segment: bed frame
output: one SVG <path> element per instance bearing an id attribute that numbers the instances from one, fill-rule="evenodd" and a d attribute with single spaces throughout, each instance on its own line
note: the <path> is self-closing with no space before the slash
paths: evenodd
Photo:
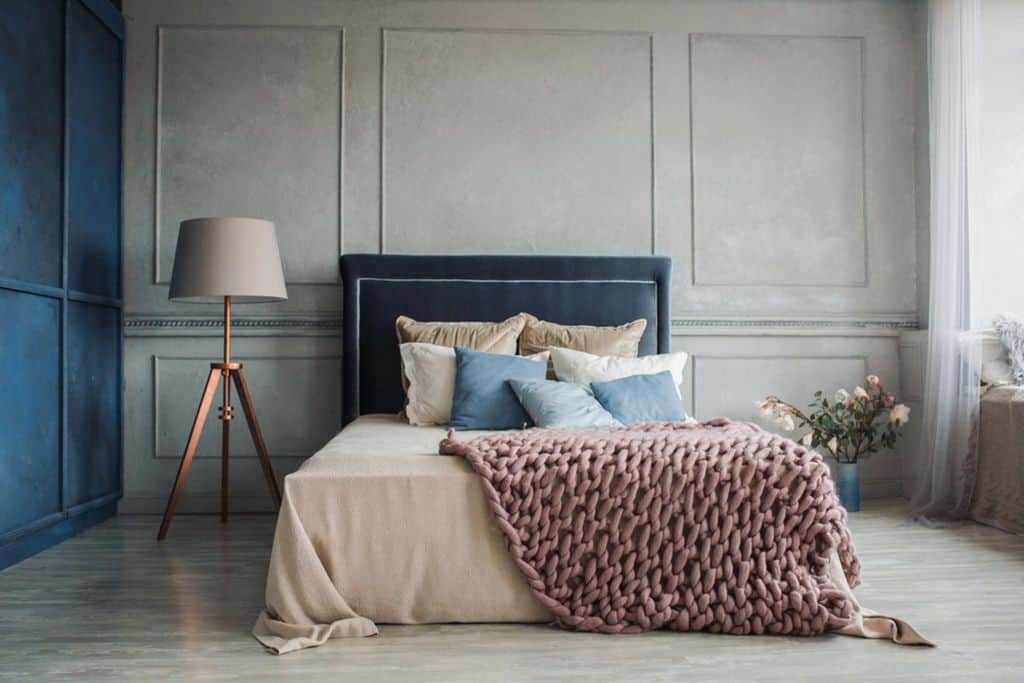
<path id="1" fill-rule="evenodd" d="M 670 337 L 669 293 L 671 260 L 666 257 L 468 256 L 426 256 L 351 254 L 340 257 L 344 296 L 343 337 L 343 426 L 362 414 L 398 412 L 404 405 L 395 320 L 400 314 L 424 321 L 499 321 L 523 311 L 542 319 L 565 324 L 618 325 L 643 317 L 649 322 L 640 343 L 640 355 L 669 352 Z"/>

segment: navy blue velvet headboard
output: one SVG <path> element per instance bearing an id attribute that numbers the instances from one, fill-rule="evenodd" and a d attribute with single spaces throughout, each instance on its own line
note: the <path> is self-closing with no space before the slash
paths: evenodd
<path id="1" fill-rule="evenodd" d="M 395 319 L 401 314 L 423 321 L 499 321 L 523 311 L 542 319 L 565 324 L 618 325 L 643 317 L 649 322 L 639 348 L 641 355 L 668 352 L 670 341 L 669 294 L 671 259 L 662 257 L 462 256 L 425 256 L 353 254 L 340 257 L 344 292 L 343 347 L 343 425 L 362 414 L 399 412 L 403 403 Z"/>

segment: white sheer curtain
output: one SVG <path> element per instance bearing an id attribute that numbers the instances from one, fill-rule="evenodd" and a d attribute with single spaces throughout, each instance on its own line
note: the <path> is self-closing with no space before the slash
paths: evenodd
<path id="1" fill-rule="evenodd" d="M 915 490 L 912 499 L 912 514 L 925 520 L 954 519 L 966 516 L 973 487 L 976 461 L 973 444 L 978 412 L 979 390 L 979 353 L 977 345 L 970 342 L 972 286 L 971 250 L 972 224 L 978 223 L 978 148 L 977 121 L 979 0 L 929 0 L 928 69 L 930 118 L 931 250 L 928 350 L 922 435 Z"/>

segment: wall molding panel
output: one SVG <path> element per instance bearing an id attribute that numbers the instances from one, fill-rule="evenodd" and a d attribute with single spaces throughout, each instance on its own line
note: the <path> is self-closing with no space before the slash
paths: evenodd
<path id="1" fill-rule="evenodd" d="M 262 428 L 266 433 L 269 451 L 276 458 L 306 458 L 321 447 L 336 431 L 341 421 L 340 397 L 341 355 L 247 355 L 242 362 L 250 367 L 247 375 Z M 265 382 L 265 374 L 252 366 L 273 364 L 279 372 L 282 364 L 303 364 L 316 367 L 316 375 L 333 368 L 334 401 L 319 400 L 314 422 L 321 428 L 303 429 L 301 442 L 298 434 L 292 434 L 285 440 L 280 434 L 282 426 L 302 420 L 311 414 L 305 406 L 307 401 L 296 402 L 302 395 L 302 387 L 274 386 L 274 390 L 292 397 L 268 411 L 272 394 L 259 385 Z M 198 365 L 203 376 L 208 370 L 209 358 L 201 356 L 152 355 L 152 388 L 153 440 L 152 457 L 179 460 L 194 412 L 190 407 L 183 415 L 187 423 L 164 436 L 161 431 L 161 401 L 161 365 L 173 363 Z M 196 454 L 196 458 L 220 458 L 216 410 L 211 407 Z M 257 458 L 246 427 L 244 413 L 238 409 L 231 458 Z M 184 392 L 171 392 L 176 402 L 169 409 L 179 412 L 188 405 L 179 400 Z M 202 385 L 202 377 L 197 374 L 195 385 L 197 398 Z M 239 406 L 234 390 L 232 402 Z M 292 372 L 289 379 L 295 379 L 297 372 Z M 220 406 L 219 393 L 214 402 Z M 289 417 L 288 411 L 298 413 Z"/>
<path id="2" fill-rule="evenodd" d="M 870 287 L 869 276 L 865 145 L 864 38 L 860 36 L 690 33 L 689 40 L 690 97 L 691 241 L 692 284 L 701 286 Z M 782 268 L 772 243 L 783 237 L 800 241 L 805 249 L 813 249 L 817 240 L 827 250 L 812 256 L 830 257 L 830 263 L 803 262 L 801 269 Z M 735 184 L 748 189 L 758 200 L 747 205 L 735 201 Z M 846 275 L 835 263 L 849 252 L 860 254 Z M 809 153 L 812 147 L 828 151 L 838 139 L 853 147 L 815 155 Z M 798 280 L 793 277 L 810 268 L 815 275 Z M 758 275 L 756 268 L 768 264 L 772 272 Z M 835 206 L 841 206 L 849 215 L 834 215 Z M 704 109 L 705 104 L 716 109 L 709 115 Z M 745 258 L 731 258 L 739 249 Z"/>
<path id="3" fill-rule="evenodd" d="M 893 316 L 850 317 L 730 318 L 697 317 L 689 318 L 674 318 L 671 323 L 673 336 L 705 335 L 722 336 L 785 336 L 794 334 L 817 336 L 898 336 L 903 331 L 919 329 L 916 316 Z M 232 332 L 243 336 L 252 334 L 307 335 L 340 334 L 342 318 L 329 316 L 233 318 Z M 223 327 L 223 319 L 204 317 L 135 316 L 125 318 L 125 336 L 221 336 Z"/>
<path id="4" fill-rule="evenodd" d="M 533 234 L 545 219 L 557 224 L 570 215 L 565 210 L 551 214 L 549 206 L 562 204 L 583 214 L 590 209 L 582 199 L 601 204 L 602 194 L 581 195 L 579 183 L 560 183 L 578 191 L 548 193 L 561 185 L 541 179 L 520 202 L 502 195 L 523 192 L 522 182 L 506 183 L 497 175 L 478 186 L 470 175 L 460 178 L 469 188 L 442 182 L 423 193 L 423 204 L 408 213 L 405 206 L 389 211 L 389 188 L 399 182 L 402 199 L 421 182 L 433 182 L 429 177 L 408 176 L 407 166 L 423 156 L 443 165 L 447 155 L 458 161 L 445 167 L 438 174 L 459 177 L 461 165 L 479 161 L 470 149 L 452 150 L 450 154 L 417 149 L 415 157 L 393 164 L 394 151 L 415 147 L 409 140 L 444 123 L 445 118 L 463 115 L 462 128 L 477 129 L 502 116 L 499 108 L 472 110 L 496 98 L 484 96 L 463 99 L 463 91 L 471 87 L 487 88 L 492 95 L 512 81 L 517 96 L 502 105 L 522 107 L 521 120 L 534 127 L 523 131 L 511 117 L 504 126 L 478 132 L 500 139 L 504 135 L 533 136 L 538 144 L 556 146 L 567 137 L 554 123 L 559 117 L 547 115 L 545 98 L 564 97 L 556 91 L 582 87 L 574 96 L 595 98 L 578 112 L 587 112 L 595 121 L 588 121 L 589 135 L 556 159 L 587 161 L 588 153 L 619 134 L 616 130 L 630 123 L 643 130 L 644 154 L 617 155 L 613 152 L 636 151 L 637 145 L 611 145 L 593 169 L 605 169 L 616 179 L 622 175 L 616 164 L 634 160 L 649 180 L 629 189 L 642 192 L 649 217 L 644 230 L 627 231 L 633 241 L 639 232 L 650 242 L 639 253 L 656 253 L 654 35 L 647 31 L 525 28 L 383 27 L 381 32 L 379 252 L 415 253 L 428 247 L 413 237 L 427 231 L 445 231 L 444 217 L 451 211 L 477 228 L 483 241 L 466 234 L 435 251 L 450 253 L 478 253 L 507 251 L 508 230 L 530 233 L 520 236 L 530 248 L 512 247 L 523 253 L 572 253 L 579 248 L 573 242 L 552 251 L 540 237 L 555 238 L 549 231 Z M 600 102 L 613 97 L 615 88 L 605 84 L 608 91 L 594 93 L 597 81 L 577 86 L 575 80 L 618 73 L 626 63 L 637 71 L 628 74 L 631 88 L 646 80 L 646 92 L 617 108 L 602 109 Z M 531 163 L 531 157 L 522 157 L 522 146 L 491 144 L 495 167 Z M 637 251 L 633 243 L 621 244 L 617 251 L 590 241 L 585 253 Z M 482 60 L 495 71 L 479 81 L 468 77 Z M 575 61 L 575 51 L 608 62 L 592 66 Z M 500 44 L 510 40 L 536 40 L 536 46 Z M 611 228 L 621 226 L 612 223 L 606 229 L 608 240 L 623 240 Z M 633 54 L 625 47 L 615 50 L 618 41 L 636 44 Z M 549 153 L 538 167 L 559 162 Z M 395 222 L 412 235 L 395 236 Z M 538 92 L 524 93 L 530 82 L 539 83 Z M 454 56 L 462 48 L 467 62 L 460 64 Z M 433 206 L 433 219 L 417 222 Z M 586 44 L 595 41 L 606 42 L 608 50 Z M 552 202 L 530 201 L 529 196 L 548 197 Z M 618 201 L 608 210 L 618 213 L 623 207 Z M 489 146 L 483 138 L 468 147 Z M 643 102 L 647 112 L 635 112 L 638 102 Z M 594 211 L 593 220 L 600 222 L 603 211 Z M 529 53 L 537 51 L 548 57 L 544 60 Z M 488 164 L 477 164 L 480 176 Z M 518 176 L 530 177 L 524 166 Z M 510 55 L 529 57 L 516 62 Z M 461 42 L 479 41 L 464 48 Z M 580 40 L 575 49 L 564 47 Z M 506 224 L 494 221 L 500 215 Z M 398 182 L 390 176 L 402 174 Z"/>
<path id="5" fill-rule="evenodd" d="M 169 261 L 164 245 L 163 204 L 165 192 L 163 188 L 165 153 L 163 147 L 166 141 L 164 113 L 167 102 L 165 91 L 165 72 L 168 37 L 175 33 L 192 32 L 217 34 L 253 32 L 268 36 L 274 33 L 287 34 L 299 33 L 322 34 L 335 34 L 337 39 L 336 57 L 337 65 L 331 72 L 336 78 L 336 103 L 322 113 L 334 112 L 334 134 L 337 139 L 335 160 L 320 170 L 332 170 L 337 176 L 334 184 L 335 208 L 331 214 L 336 223 L 332 231 L 332 251 L 340 253 L 342 249 L 344 228 L 343 191 L 344 145 L 344 27 L 339 25 L 279 25 L 161 24 L 156 27 L 156 60 L 155 83 L 156 99 L 154 125 L 153 248 L 153 285 L 170 285 L 170 271 L 163 264 Z M 305 273 L 297 277 L 289 275 L 299 263 L 293 261 L 288 269 L 287 241 L 281 238 L 288 236 L 290 223 L 286 207 L 278 211 L 253 211 L 276 221 L 284 259 L 287 284 L 305 286 L 336 286 L 340 278 L 336 273 L 318 277 Z M 266 104 L 269 108 L 287 98 L 268 88 Z M 239 140 L 239 144 L 226 147 L 223 152 L 239 154 L 250 149 L 247 142 Z M 252 173 L 253 165 L 239 164 L 236 172 L 245 176 Z M 297 129 L 288 133 L 318 136 L 324 131 Z M 202 159 L 188 159 L 196 176 L 206 170 L 197 165 Z M 192 217 L 196 213 L 204 215 L 218 212 L 197 210 L 183 213 L 181 217 Z M 233 113 L 236 120 L 253 113 L 242 110 Z M 311 220 L 305 227 L 320 229 L 320 223 Z M 214 183 L 223 180 L 212 173 L 207 182 Z M 309 54 L 306 61 L 308 67 L 314 64 L 314 54 Z M 282 79 L 277 88 L 287 88 L 290 84 Z M 190 147 L 201 142 L 183 141 L 182 145 Z M 314 137 L 308 146 L 316 147 L 320 142 Z M 220 168 L 220 175 L 236 169 Z M 296 76 L 304 70 L 298 67 L 291 76 Z M 199 99 L 197 106 L 202 106 L 202 99 L 192 97 L 189 102 Z M 289 49 L 300 47 L 293 43 L 286 43 Z M 177 173 L 174 180 L 182 180 L 182 173 Z M 313 98 L 317 106 L 322 106 L 319 99 Z M 248 194 L 247 201 L 252 202 L 253 196 Z M 229 102 L 214 107 L 229 106 Z M 245 82 L 236 78 L 235 84 Z M 169 248 L 173 256 L 173 242 Z M 232 122 L 232 126 L 244 125 Z"/>

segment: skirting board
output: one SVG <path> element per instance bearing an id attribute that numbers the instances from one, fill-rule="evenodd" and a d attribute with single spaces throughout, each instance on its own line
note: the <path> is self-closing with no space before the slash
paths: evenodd
<path id="1" fill-rule="evenodd" d="M 16 537 L 0 546 L 0 571 L 65 540 L 88 528 L 108 519 L 118 511 L 118 500 L 113 500 L 101 506 L 84 510 L 80 513 L 63 519 L 55 523 Z"/>
<path id="2" fill-rule="evenodd" d="M 273 513 L 274 509 L 268 492 L 261 491 L 255 494 L 231 495 L 229 502 L 229 514 L 264 513 Z M 158 496 L 137 495 L 139 496 L 127 495 L 120 501 L 119 514 L 163 514 L 167 501 L 167 496 L 162 494 Z M 207 494 L 191 495 L 184 491 L 176 509 L 176 515 L 185 514 L 219 514 L 220 504 L 218 494 Z M 170 533 L 173 537 L 174 527 L 172 522 Z M 154 535 L 156 532 L 156 525 L 154 525 Z"/>

